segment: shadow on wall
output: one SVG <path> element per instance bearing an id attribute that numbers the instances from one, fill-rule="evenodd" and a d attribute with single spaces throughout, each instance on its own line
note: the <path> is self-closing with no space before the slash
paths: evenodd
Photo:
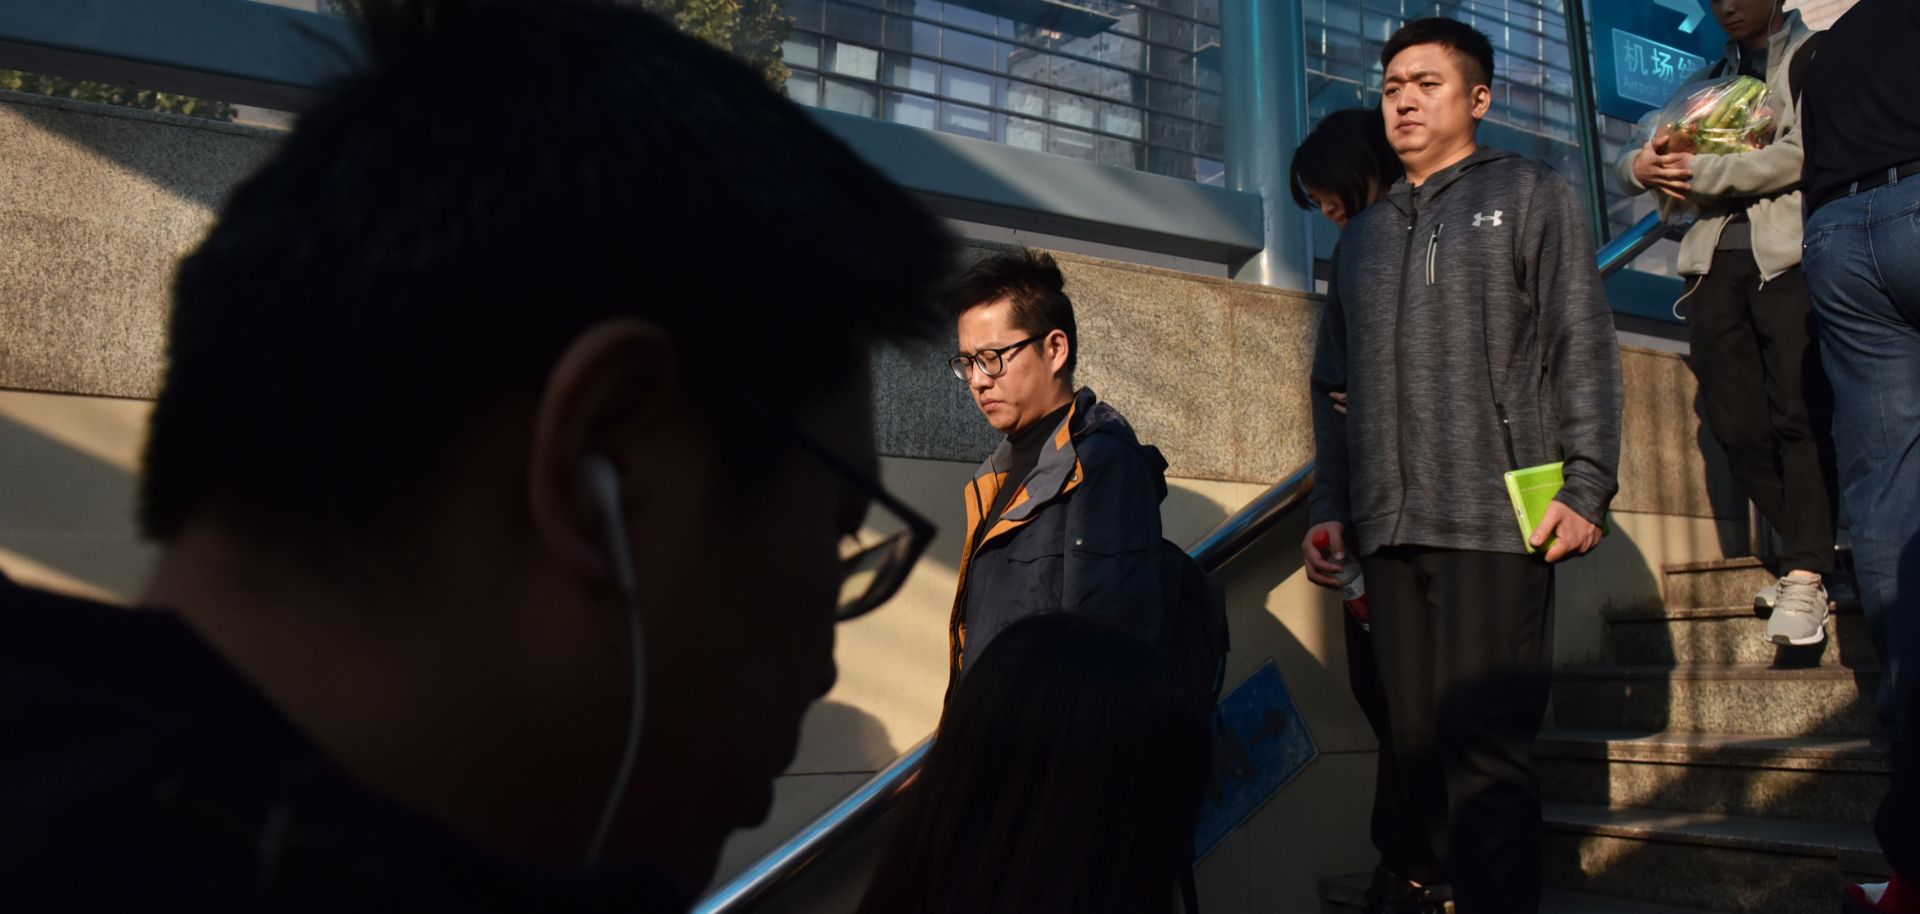
<path id="1" fill-rule="evenodd" d="M 726 843 L 714 884 L 725 882 L 783 842 L 835 802 L 840 800 L 904 750 L 892 744 L 882 721 L 855 707 L 831 700 L 814 703 L 803 726 L 803 739 L 833 743 L 831 751 L 800 751 L 808 770 L 791 769 L 775 781 L 775 801 L 768 819 L 756 828 L 735 832 Z M 808 910 L 851 910 L 863 890 L 883 835 L 891 831 L 890 823 L 885 828 L 869 826 L 852 839 L 854 846 L 829 855 L 808 870 L 800 882 L 775 894 L 771 909 L 779 909 L 780 899 L 805 899 Z M 825 761 L 848 766 L 830 770 Z"/>
<path id="2" fill-rule="evenodd" d="M 0 570 L 20 581 L 100 598 L 128 600 L 140 591 L 151 569 L 155 550 L 140 541 L 132 521 L 137 479 L 131 472 L 12 419 L 0 416 L 0 516 Z"/>
<path id="3" fill-rule="evenodd" d="M 830 700 L 821 700 L 810 707 L 802 726 L 803 739 L 810 743 L 818 742 L 819 746 L 803 747 L 796 757 L 803 761 L 786 771 L 787 775 L 822 775 L 856 773 L 864 775 L 885 767 L 906 750 L 896 745 L 882 721 L 860 708 Z"/>

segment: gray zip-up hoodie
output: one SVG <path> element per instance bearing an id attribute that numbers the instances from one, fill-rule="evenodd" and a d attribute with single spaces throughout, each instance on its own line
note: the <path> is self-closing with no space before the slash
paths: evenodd
<path id="1" fill-rule="evenodd" d="M 1350 554 L 1367 555 L 1385 546 L 1405 545 L 1524 554 L 1527 549 L 1502 478 L 1508 469 L 1565 460 L 1565 486 L 1557 498 L 1590 521 L 1600 523 L 1616 490 L 1622 394 L 1618 344 L 1583 212 L 1567 182 L 1544 163 L 1484 148 L 1413 188 L 1402 178 L 1381 202 L 1351 220 L 1333 254 L 1333 277 L 1318 337 L 1311 382 L 1317 456 L 1311 519 L 1346 523 Z M 1348 415 L 1335 413 L 1326 394 L 1339 389 L 1349 393 Z"/>

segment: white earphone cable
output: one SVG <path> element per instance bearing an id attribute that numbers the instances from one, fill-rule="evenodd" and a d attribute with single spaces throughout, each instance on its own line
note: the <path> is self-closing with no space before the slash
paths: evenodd
<path id="1" fill-rule="evenodd" d="M 644 632 L 632 555 L 619 505 L 619 483 L 617 474 L 606 459 L 595 457 L 589 465 L 606 523 L 611 567 L 628 616 L 631 650 L 631 692 L 628 724 L 623 754 L 605 802 L 584 863 L 590 867 L 599 862 L 627 791 L 637 756 L 644 720 L 645 676 Z"/>

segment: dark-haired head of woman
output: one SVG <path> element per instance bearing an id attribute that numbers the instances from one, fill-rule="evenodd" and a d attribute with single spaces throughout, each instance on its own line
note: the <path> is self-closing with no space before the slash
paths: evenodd
<path id="1" fill-rule="evenodd" d="M 925 767 L 911 791 L 861 908 L 862 914 L 1170 914 L 1175 908 L 1180 876 L 1191 863 L 1192 836 L 1211 763 L 1207 724 L 1184 696 L 1155 649 L 1126 632 L 1077 615 L 1049 614 L 1024 619 L 999 634 L 958 684 Z"/>
<path id="2" fill-rule="evenodd" d="M 1404 173 L 1403 166 L 1387 139 L 1384 116 L 1380 108 L 1361 108 L 1333 111 L 1319 123 L 1297 149 L 1291 162 L 1290 185 L 1294 201 L 1304 209 L 1318 209 L 1343 230 L 1350 218 L 1379 200 Z"/>

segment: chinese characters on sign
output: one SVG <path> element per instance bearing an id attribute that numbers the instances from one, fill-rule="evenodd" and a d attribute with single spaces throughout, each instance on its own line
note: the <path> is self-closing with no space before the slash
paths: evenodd
<path id="1" fill-rule="evenodd" d="M 1703 57 L 1616 28 L 1611 31 L 1616 90 L 1621 97 L 1655 107 L 1663 106 L 1678 87 L 1707 64 Z"/>

